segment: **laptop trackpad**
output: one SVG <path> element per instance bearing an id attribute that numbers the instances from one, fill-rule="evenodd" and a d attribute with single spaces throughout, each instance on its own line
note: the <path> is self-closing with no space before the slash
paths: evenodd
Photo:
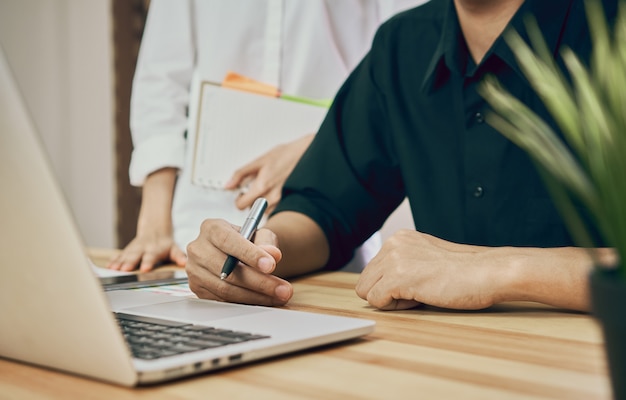
<path id="1" fill-rule="evenodd" d="M 264 308 L 260 307 L 244 306 L 236 304 L 196 299 L 185 298 L 177 301 L 129 308 L 122 311 L 132 314 L 139 314 L 151 317 L 169 319 L 199 324 L 206 324 L 207 322 L 239 316 L 268 311 Z"/>

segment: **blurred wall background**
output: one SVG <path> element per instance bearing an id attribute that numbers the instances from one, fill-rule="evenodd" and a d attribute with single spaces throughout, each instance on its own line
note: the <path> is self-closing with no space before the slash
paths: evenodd
<path id="1" fill-rule="evenodd" d="M 51 159 L 52 165 L 75 215 L 86 242 L 90 246 L 107 247 L 116 246 L 115 221 L 115 199 L 113 143 L 114 139 L 113 116 L 113 81 L 110 0 L 0 0 L 0 44 L 4 50 L 16 77 L 32 117 Z M 36 221 L 24 221 L 32 224 L 36 230 Z"/>

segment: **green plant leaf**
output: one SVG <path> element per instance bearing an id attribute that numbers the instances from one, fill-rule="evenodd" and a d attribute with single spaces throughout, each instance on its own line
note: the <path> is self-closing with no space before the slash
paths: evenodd
<path id="1" fill-rule="evenodd" d="M 537 165 L 547 187 L 576 243 L 584 247 L 592 247 L 590 229 L 577 204 L 584 206 L 603 239 L 616 250 L 620 259 L 620 274 L 626 280 L 626 5 L 621 2 L 615 23 L 612 27 L 608 24 L 600 1 L 586 0 L 585 4 L 592 38 L 592 53 L 587 67 L 572 50 L 565 48 L 561 53 L 569 78 L 561 70 L 546 44 L 534 19 L 525 21 L 531 46 L 515 31 L 506 31 L 505 40 L 511 48 L 522 71 L 563 134 L 565 143 L 552 128 L 528 107 L 504 89 L 494 77 L 487 77 L 478 89 L 494 111 L 486 115 L 488 123 L 527 152 Z"/>

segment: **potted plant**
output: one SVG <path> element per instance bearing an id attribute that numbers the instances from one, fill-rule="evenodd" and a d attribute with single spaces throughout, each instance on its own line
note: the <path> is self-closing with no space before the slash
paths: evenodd
<path id="1" fill-rule="evenodd" d="M 527 152 L 536 163 L 556 204 L 574 240 L 582 247 L 593 248 L 590 219 L 605 243 L 616 250 L 619 260 L 612 269 L 596 265 L 590 277 L 592 312 L 602 327 L 614 396 L 619 399 L 626 398 L 626 7 L 621 7 L 614 25 L 608 25 L 600 2 L 587 0 L 585 4 L 592 37 L 592 51 L 588 68 L 570 49 L 564 49 L 561 55 L 567 71 L 561 70 L 545 43 L 536 22 L 529 18 L 527 28 L 532 48 L 515 32 L 506 32 L 505 39 L 512 50 L 524 74 L 560 129 L 562 136 L 521 102 L 500 86 L 495 78 L 487 78 L 481 87 L 481 93 L 493 109 L 487 120 L 496 129 Z"/>

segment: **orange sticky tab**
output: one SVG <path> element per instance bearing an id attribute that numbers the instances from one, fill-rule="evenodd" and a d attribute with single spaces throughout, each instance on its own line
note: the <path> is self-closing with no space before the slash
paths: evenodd
<path id="1" fill-rule="evenodd" d="M 263 95 L 274 97 L 279 97 L 280 93 L 276 87 L 263 83 L 257 81 L 239 74 L 229 71 L 222 82 L 223 87 L 257 93 Z"/>

